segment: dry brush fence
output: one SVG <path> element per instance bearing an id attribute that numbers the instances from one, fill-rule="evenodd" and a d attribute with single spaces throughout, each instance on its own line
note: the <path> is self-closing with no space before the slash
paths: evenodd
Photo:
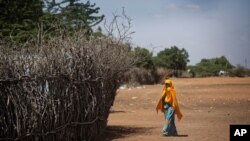
<path id="1" fill-rule="evenodd" d="M 65 141 L 82 140 L 99 140 L 107 123 L 107 119 L 109 114 L 109 110 L 113 103 L 120 79 L 124 72 L 128 70 L 133 62 L 133 58 L 129 57 L 129 50 L 125 45 L 105 37 L 85 40 L 81 33 L 77 33 L 70 37 L 57 37 L 30 47 L 17 50 L 0 47 L 0 140 L 41 141 L 56 141 L 61 140 Z"/>

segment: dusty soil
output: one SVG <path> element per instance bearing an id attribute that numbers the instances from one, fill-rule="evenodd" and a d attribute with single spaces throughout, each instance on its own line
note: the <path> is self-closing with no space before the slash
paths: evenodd
<path id="1" fill-rule="evenodd" d="M 162 85 L 147 85 L 143 88 L 123 89 L 118 91 L 114 105 L 111 110 L 111 113 L 108 119 L 108 126 L 105 139 L 107 141 L 154 141 L 152 140 L 163 141 L 167 140 L 172 141 L 229 141 L 229 124 L 250 124 L 250 78 L 230 78 L 226 77 L 222 78 L 216 77 L 210 78 L 196 78 L 176 79 L 172 79 L 174 85 L 177 93 L 177 97 L 180 105 L 181 110 L 184 116 L 179 123 L 176 119 L 176 124 L 179 136 L 175 137 L 165 137 L 161 136 L 161 131 L 163 126 L 164 118 L 162 113 L 156 113 L 155 109 L 156 101 L 158 101 L 162 89 Z"/>

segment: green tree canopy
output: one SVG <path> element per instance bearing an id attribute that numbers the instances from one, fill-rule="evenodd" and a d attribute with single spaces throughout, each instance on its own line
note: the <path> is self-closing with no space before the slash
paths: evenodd
<path id="1" fill-rule="evenodd" d="M 69 31 L 74 31 L 82 29 L 85 29 L 89 34 L 93 32 L 92 27 L 98 24 L 103 20 L 104 16 L 105 15 L 95 15 L 98 14 L 100 8 L 95 5 L 96 4 L 91 4 L 90 1 L 85 2 L 87 3 L 79 2 L 81 0 L 62 0 L 61 2 L 57 2 L 54 0 L 45 0 L 45 11 L 51 14 L 52 14 L 61 20 L 61 24 Z"/>
<path id="2" fill-rule="evenodd" d="M 61 33 L 60 29 L 64 29 L 66 34 L 83 29 L 87 30 L 86 31 L 87 35 L 89 35 L 93 32 L 92 27 L 96 25 L 102 21 L 105 15 L 97 15 L 100 8 L 93 4 L 88 1 L 84 3 L 79 0 L 6 0 L 0 0 L 0 39 L 2 40 L 19 42 L 22 43 L 34 38 L 47 36 L 56 35 L 57 31 Z"/>
<path id="3" fill-rule="evenodd" d="M 148 69 L 152 69 L 154 68 L 153 59 L 152 54 L 153 56 L 152 52 L 149 52 L 149 50 L 145 48 L 137 47 L 134 49 L 134 53 L 137 60 L 136 66 L 139 67 Z"/>
<path id="4" fill-rule="evenodd" d="M 219 72 L 219 71 L 223 70 L 224 71 L 228 71 L 233 68 L 235 67 L 229 62 L 225 56 L 222 56 L 220 57 L 209 59 L 203 59 L 197 64 L 195 66 L 189 67 L 197 76 L 217 76 Z"/>
<path id="5" fill-rule="evenodd" d="M 43 4 L 42 0 L 0 0 L 0 38 L 8 41 L 13 40 L 11 41 L 22 42 L 32 38 L 37 35 L 37 31 L 36 29 L 38 21 L 39 23 L 39 18 L 43 15 L 43 11 L 42 10 Z"/>
<path id="6" fill-rule="evenodd" d="M 189 62 L 189 58 L 188 60 L 189 55 L 187 51 L 184 48 L 180 49 L 176 46 L 172 46 L 171 48 L 166 48 L 162 51 L 160 51 L 157 55 L 154 60 L 156 66 L 158 66 L 170 69 L 179 70 L 185 70 L 188 62 Z"/>

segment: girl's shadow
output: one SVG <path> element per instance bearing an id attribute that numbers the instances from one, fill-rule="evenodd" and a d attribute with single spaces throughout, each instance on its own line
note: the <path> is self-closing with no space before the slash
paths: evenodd
<path id="1" fill-rule="evenodd" d="M 188 137 L 188 135 L 186 134 L 180 134 L 178 135 L 174 135 L 164 136 L 167 137 Z"/>
<path id="2" fill-rule="evenodd" d="M 182 134 L 184 135 L 177 135 L 174 137 L 188 137 L 188 135 L 186 134 Z"/>

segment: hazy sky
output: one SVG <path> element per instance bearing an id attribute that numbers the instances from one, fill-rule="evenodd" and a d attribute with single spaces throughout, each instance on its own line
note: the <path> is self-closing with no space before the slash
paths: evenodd
<path id="1" fill-rule="evenodd" d="M 152 51 L 154 47 L 154 54 L 165 48 L 168 48 L 174 45 L 180 48 L 185 48 L 189 54 L 190 64 L 196 64 L 203 58 L 210 58 L 219 57 L 223 55 L 226 56 L 233 65 L 240 64 L 244 66 L 247 60 L 247 67 L 250 68 L 250 0 L 91 0 L 91 3 L 95 3 L 100 9 L 100 13 L 106 16 L 107 20 L 111 19 L 113 13 L 121 13 L 123 7 L 125 7 L 126 14 L 132 19 L 132 31 L 136 31 L 132 36 L 132 42 L 135 46 L 139 46 L 147 48 Z"/>

